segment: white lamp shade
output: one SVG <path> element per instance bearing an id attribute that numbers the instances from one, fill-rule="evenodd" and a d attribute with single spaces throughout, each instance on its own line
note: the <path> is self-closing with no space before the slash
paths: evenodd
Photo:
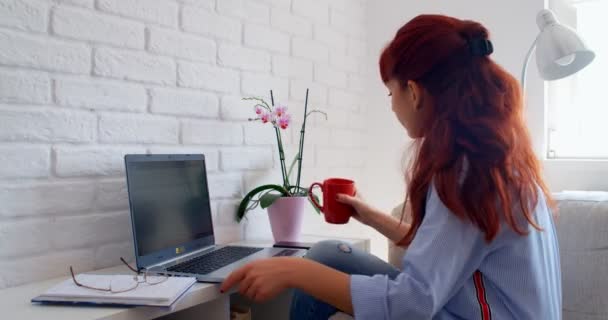
<path id="1" fill-rule="evenodd" d="M 536 59 L 539 72 L 542 78 L 546 80 L 554 80 L 563 78 L 578 72 L 592 62 L 595 57 L 594 52 L 590 50 L 574 30 L 567 26 L 559 23 L 551 10 L 542 10 L 537 17 L 537 23 L 541 31 L 537 39 L 536 48 Z"/>

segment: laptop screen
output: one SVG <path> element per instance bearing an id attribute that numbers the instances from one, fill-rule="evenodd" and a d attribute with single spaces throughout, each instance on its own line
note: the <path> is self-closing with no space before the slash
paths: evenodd
<path id="1" fill-rule="evenodd" d="M 130 205 L 131 205 L 133 227 L 137 250 L 137 255 L 142 256 L 168 248 L 174 248 L 207 236 L 213 235 L 212 221 L 210 209 L 210 202 L 204 160 L 201 156 L 197 158 L 174 160 L 162 157 L 153 161 L 126 161 Z"/>

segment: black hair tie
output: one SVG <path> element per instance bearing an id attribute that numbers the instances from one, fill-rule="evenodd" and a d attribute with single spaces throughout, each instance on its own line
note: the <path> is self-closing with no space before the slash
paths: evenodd
<path id="1" fill-rule="evenodd" d="M 486 56 L 492 54 L 494 50 L 492 42 L 490 40 L 482 39 L 473 39 L 468 41 L 468 46 L 469 44 L 470 51 L 473 56 Z"/>

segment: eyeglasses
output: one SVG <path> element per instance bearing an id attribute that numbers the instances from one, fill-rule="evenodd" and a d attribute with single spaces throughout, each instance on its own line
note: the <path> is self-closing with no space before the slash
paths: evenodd
<path id="1" fill-rule="evenodd" d="M 70 266 L 70 271 L 73 281 L 77 286 L 93 290 L 114 293 L 121 293 L 130 291 L 136 289 L 140 284 L 144 284 L 151 286 L 165 282 L 168 278 L 168 276 L 156 275 L 150 275 L 146 272 L 141 272 L 130 266 L 124 258 L 120 257 L 120 260 L 132 271 L 136 273 L 132 278 L 127 276 L 117 276 L 112 278 L 106 287 L 100 287 L 83 284 L 77 280 L 72 266 Z"/>

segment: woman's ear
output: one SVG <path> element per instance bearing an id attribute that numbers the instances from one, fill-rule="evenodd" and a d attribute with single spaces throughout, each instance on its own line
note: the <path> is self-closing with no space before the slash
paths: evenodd
<path id="1" fill-rule="evenodd" d="M 423 105 L 422 101 L 423 95 L 422 97 L 423 92 L 422 88 L 417 82 L 410 80 L 408 80 L 407 84 L 408 90 L 411 96 L 411 100 L 413 103 L 414 110 L 418 111 L 419 110 L 421 109 Z"/>

